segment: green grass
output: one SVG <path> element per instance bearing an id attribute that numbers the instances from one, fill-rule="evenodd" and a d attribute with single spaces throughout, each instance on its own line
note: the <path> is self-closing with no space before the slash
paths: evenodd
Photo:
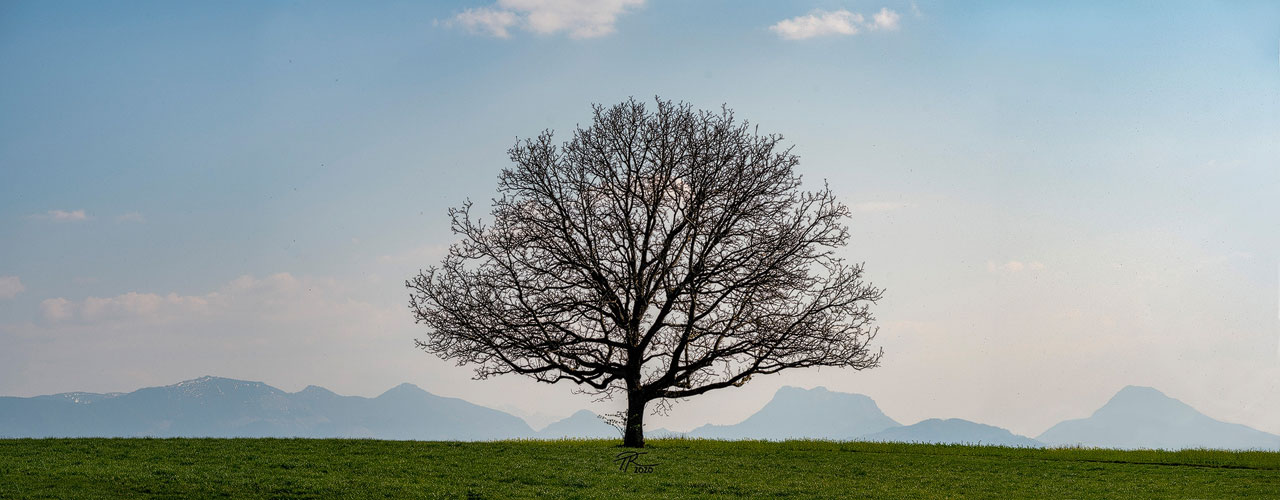
<path id="1" fill-rule="evenodd" d="M 1280 498 L 1280 453 L 1205 451 L 1125 451 L 1082 449 L 1029 449 L 959 446 L 808 441 L 779 442 L 725 442 L 694 440 L 652 440 L 640 462 L 657 464 L 652 473 L 622 472 L 612 460 L 621 450 L 615 441 L 511 441 L 482 443 L 280 439 L 0 439 L 0 498 L 529 498 L 684 498 L 708 496 L 770 498 L 1251 498 Z"/>

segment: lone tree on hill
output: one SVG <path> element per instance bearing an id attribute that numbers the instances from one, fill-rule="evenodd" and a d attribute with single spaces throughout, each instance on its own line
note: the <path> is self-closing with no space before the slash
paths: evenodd
<path id="1" fill-rule="evenodd" d="M 557 148 L 549 130 L 508 150 L 513 167 L 502 170 L 489 222 L 472 217 L 470 201 L 449 211 L 453 231 L 461 237 L 440 265 L 428 268 L 406 282 L 416 320 L 430 329 L 417 346 L 444 359 L 475 366 L 477 378 L 517 372 L 547 383 L 571 381 L 604 398 L 623 392 L 628 403 L 622 420 L 624 447 L 644 447 L 643 420 L 648 402 L 665 411 L 674 400 L 747 383 L 752 377 L 794 368 L 825 366 L 865 369 L 877 366 L 882 352 L 868 348 L 877 331 L 868 306 L 880 299 L 883 291 L 862 280 L 863 265 L 847 263 L 834 254 L 851 236 L 842 221 L 850 212 L 827 188 L 805 192 L 794 169 L 799 161 L 778 135 L 762 135 L 727 109 L 716 112 L 693 110 L 689 104 L 658 100 L 655 110 L 633 99 L 611 107 L 594 106 L 593 122 Z"/>

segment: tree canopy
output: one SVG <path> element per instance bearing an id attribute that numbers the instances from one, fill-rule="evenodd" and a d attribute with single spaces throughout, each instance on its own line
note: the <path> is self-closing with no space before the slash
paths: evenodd
<path id="1" fill-rule="evenodd" d="M 624 445 L 643 446 L 643 418 L 648 402 L 665 409 L 672 401 L 746 383 L 753 377 L 795 368 L 826 366 L 866 369 L 877 366 L 882 352 L 869 346 L 877 331 L 869 306 L 880 299 L 883 291 L 864 281 L 862 264 L 850 264 L 836 254 L 849 243 L 848 210 L 825 185 L 814 192 L 803 189 L 796 156 L 779 135 L 763 134 L 725 108 L 717 112 L 693 109 L 689 104 L 658 100 L 652 108 L 634 99 L 612 106 L 594 106 L 591 125 L 574 129 L 571 139 L 557 146 L 550 131 L 516 143 L 508 152 L 513 166 L 502 170 L 487 222 L 473 214 L 471 202 L 450 210 L 453 232 L 461 237 L 443 261 L 406 281 L 415 318 L 430 329 L 416 345 L 432 354 L 474 367 L 478 379 L 513 372 L 551 383 L 569 381 L 604 397 L 625 393 Z"/>

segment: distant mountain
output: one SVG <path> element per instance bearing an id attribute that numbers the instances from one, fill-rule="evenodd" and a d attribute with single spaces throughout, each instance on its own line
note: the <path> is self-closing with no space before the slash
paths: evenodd
<path id="1" fill-rule="evenodd" d="M 1204 415 L 1193 408 L 1152 388 L 1129 386 L 1119 391 L 1112 399 L 1088 418 L 1064 421 L 1052 427 L 1036 438 L 1040 441 L 1052 445 L 1071 445 L 1131 449 L 1143 448 L 1164 449 L 1205 448 L 1238 449 L 1280 449 L 1280 436 L 1256 430 L 1243 425 L 1221 422 Z"/>
<path id="2" fill-rule="evenodd" d="M 723 439 L 771 439 L 808 438 L 846 440 L 900 426 L 897 422 L 884 415 L 872 399 L 864 395 L 835 392 L 820 387 L 809 390 L 793 387 L 783 387 L 777 391 L 771 401 L 762 409 L 738 424 L 728 425 L 704 425 L 688 433 L 688 437 Z"/>
<path id="3" fill-rule="evenodd" d="M 166 437 L 362 437 L 388 439 L 476 440 L 533 436 L 532 429 L 517 417 L 458 399 L 438 397 L 409 384 L 402 384 L 375 398 L 338 395 L 314 385 L 296 393 L 288 393 L 262 383 L 214 377 L 204 377 L 167 386 L 147 388 L 125 394 L 71 393 L 30 398 L 0 397 L 0 437 L 122 437 L 143 436 Z"/>
<path id="4" fill-rule="evenodd" d="M 75 392 L 25 398 L 0 397 L 0 437 L 279 437 L 407 439 L 422 440 L 485 440 L 511 438 L 578 438 L 619 439 L 619 432 L 589 410 L 582 410 L 534 432 L 524 420 L 510 414 L 457 399 L 436 396 L 410 384 L 401 384 L 374 398 L 339 395 L 315 385 L 291 394 L 262 383 L 214 377 L 204 377 L 171 385 L 109 394 Z M 658 428 L 646 431 L 648 438 L 672 437 L 781 440 L 791 438 L 976 444 L 1012 446 L 1075 445 L 1116 448 L 1163 448 L 1280 449 L 1280 436 L 1212 419 L 1150 387 L 1126 387 L 1088 418 L 1061 422 L 1033 440 L 993 426 L 957 419 L 929 419 L 904 427 L 884 414 L 869 396 L 835 392 L 820 387 L 809 390 L 783 386 L 762 409 L 736 425 L 703 425 L 686 434 Z"/>
<path id="5" fill-rule="evenodd" d="M 537 437 L 547 439 L 570 438 L 615 439 L 620 439 L 621 435 L 617 429 L 604 421 L 594 413 L 583 409 L 564 419 L 550 424 L 545 428 L 537 432 Z"/>
<path id="6" fill-rule="evenodd" d="M 502 404 L 494 408 L 522 419 L 535 430 L 542 429 L 553 423 L 566 418 L 566 414 L 560 413 L 555 413 L 557 414 L 529 411 L 511 404 Z"/>
<path id="7" fill-rule="evenodd" d="M 859 440 L 878 441 L 983 445 L 1021 447 L 1043 447 L 1044 444 L 1030 438 L 1014 434 L 1003 428 L 982 424 L 960 419 L 929 419 L 907 426 L 895 427 L 860 437 Z"/>
<path id="8" fill-rule="evenodd" d="M 116 392 L 103 394 L 99 393 L 79 392 L 71 392 L 40 396 L 36 396 L 44 399 L 59 400 L 82 404 L 86 404 L 118 396 L 125 393 Z"/>
<path id="9" fill-rule="evenodd" d="M 674 431 L 661 427 L 654 429 L 646 429 L 645 434 L 646 439 L 654 438 L 658 439 L 665 438 L 679 438 L 688 437 L 687 433 Z"/>

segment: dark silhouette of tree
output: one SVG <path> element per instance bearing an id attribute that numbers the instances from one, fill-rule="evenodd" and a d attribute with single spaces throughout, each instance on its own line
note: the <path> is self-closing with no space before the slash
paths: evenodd
<path id="1" fill-rule="evenodd" d="M 489 222 L 473 217 L 471 202 L 449 211 L 453 231 L 462 237 L 439 266 L 428 268 L 406 282 L 415 319 L 431 328 L 419 347 L 442 358 L 475 367 L 477 378 L 516 372 L 549 383 L 569 381 L 605 398 L 624 392 L 628 402 L 622 421 L 624 446 L 643 447 L 643 418 L 648 402 L 665 412 L 673 401 L 748 382 L 752 377 L 794 368 L 828 366 L 861 369 L 876 367 L 882 353 L 867 346 L 876 333 L 869 307 L 883 292 L 862 280 L 863 265 L 847 263 L 833 253 L 851 237 L 843 221 L 850 212 L 828 189 L 802 191 L 800 176 L 793 171 L 799 160 L 777 135 L 763 135 L 726 109 L 716 112 L 694 110 L 688 104 L 657 100 L 656 110 L 632 99 L 611 107 L 595 106 L 591 126 L 574 130 L 572 139 L 557 147 L 549 130 L 508 150 L 513 166 L 502 171 Z"/>

